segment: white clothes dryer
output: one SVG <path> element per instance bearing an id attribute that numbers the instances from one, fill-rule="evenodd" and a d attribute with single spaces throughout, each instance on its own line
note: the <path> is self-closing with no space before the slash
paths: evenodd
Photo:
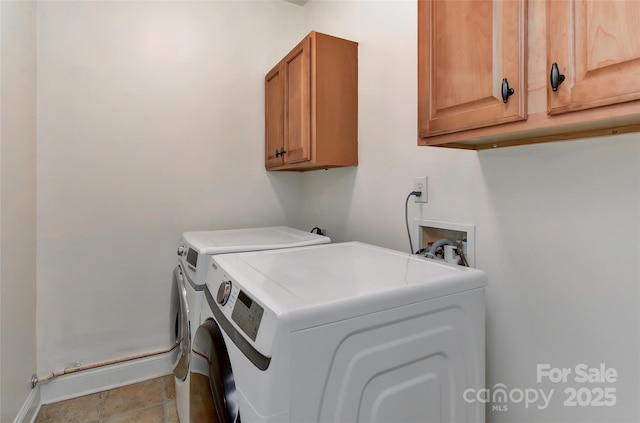
<path id="1" fill-rule="evenodd" d="M 484 422 L 484 404 L 465 402 L 464 390 L 484 388 L 485 301 L 486 275 L 481 271 L 356 242 L 282 250 L 220 255 L 210 258 L 201 321 L 193 340 L 191 376 L 191 408 L 199 417 L 199 422 L 254 423 L 279 422 L 359 422 L 363 423 L 414 422 Z"/>
<path id="2" fill-rule="evenodd" d="M 193 333 L 199 324 L 201 307 L 208 265 L 208 257 L 218 254 L 287 248 L 330 243 L 330 238 L 284 226 L 253 228 L 186 232 L 182 235 L 178 248 L 178 264 L 174 270 L 171 310 L 171 336 L 179 346 L 178 353 L 174 367 L 174 375 L 176 387 L 177 408 L 180 421 L 184 423 L 195 421 L 189 415 L 189 373 L 191 345 Z"/>

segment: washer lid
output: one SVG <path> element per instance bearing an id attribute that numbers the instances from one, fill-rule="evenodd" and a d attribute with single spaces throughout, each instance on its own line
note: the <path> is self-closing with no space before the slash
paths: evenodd
<path id="1" fill-rule="evenodd" d="M 480 270 L 451 265 L 446 263 L 357 242 L 351 242 L 292 249 L 243 253 L 214 257 L 215 261 L 253 297 L 262 301 L 277 314 L 288 313 L 292 319 L 291 328 L 295 330 L 440 297 L 487 286 L 486 274 Z"/>
<path id="2" fill-rule="evenodd" d="M 184 232 L 182 237 L 195 249 L 200 253 L 209 255 L 225 253 L 297 247 L 320 244 L 329 243 L 331 238 L 284 226 L 265 227 L 223 230 Z"/>

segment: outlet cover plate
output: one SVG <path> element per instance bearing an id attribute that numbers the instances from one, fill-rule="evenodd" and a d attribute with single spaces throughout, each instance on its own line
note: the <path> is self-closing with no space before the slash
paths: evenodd
<path id="1" fill-rule="evenodd" d="M 428 203 L 428 177 L 426 176 L 414 177 L 414 184 L 413 191 L 418 191 L 422 193 L 420 197 L 415 196 L 415 203 Z"/>

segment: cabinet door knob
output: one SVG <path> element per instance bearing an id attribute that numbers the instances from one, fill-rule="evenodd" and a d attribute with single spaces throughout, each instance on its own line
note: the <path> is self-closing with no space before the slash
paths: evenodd
<path id="1" fill-rule="evenodd" d="M 502 95 L 503 103 L 507 103 L 508 102 L 508 98 L 515 93 L 514 89 L 509 87 L 508 81 L 507 78 L 503 78 L 502 85 Z"/>
<path id="2" fill-rule="evenodd" d="M 287 152 L 283 149 L 285 148 L 281 148 L 279 152 L 280 154 L 280 156 L 284 156 L 286 153 Z"/>
<path id="3" fill-rule="evenodd" d="M 552 89 L 552 91 L 556 92 L 558 90 L 558 86 L 565 80 L 565 75 L 561 74 L 560 73 L 558 66 L 556 62 L 555 61 L 552 65 L 550 75 L 550 81 Z"/>
<path id="4" fill-rule="evenodd" d="M 276 158 L 280 157 L 280 153 L 278 149 L 276 149 L 275 152 L 275 156 Z"/>

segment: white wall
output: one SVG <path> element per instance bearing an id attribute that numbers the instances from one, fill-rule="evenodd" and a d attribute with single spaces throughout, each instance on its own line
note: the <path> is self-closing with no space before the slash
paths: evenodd
<path id="1" fill-rule="evenodd" d="M 404 217 L 404 203 L 407 195 L 413 188 L 413 176 L 430 176 L 428 216 L 439 219 L 470 220 L 470 205 L 474 203 L 476 189 L 471 182 L 478 173 L 477 153 L 471 151 L 425 148 L 417 148 L 417 98 L 416 81 L 417 75 L 416 3 L 411 1 L 311 1 L 305 7 L 309 28 L 356 41 L 359 45 L 359 167 L 307 173 L 304 180 L 305 203 L 302 215 L 308 222 L 312 221 L 328 228 L 333 239 L 340 240 L 355 239 L 390 246 L 405 251 L 409 250 Z M 421 209 L 411 206 L 410 218 L 419 216 L 414 212 Z M 450 169 L 456 169 L 444 178 L 438 178 Z"/>
<path id="2" fill-rule="evenodd" d="M 30 391 L 29 379 L 36 367 L 36 282 L 35 261 L 36 239 L 36 105 L 36 45 L 35 40 L 36 10 L 34 2 L 1 1 L 0 6 L 0 244 L 0 340 L 0 421 L 8 422 L 13 420 Z"/>
<path id="3" fill-rule="evenodd" d="M 289 223 L 295 213 L 300 177 L 290 174 L 268 174 L 264 169 L 264 75 L 303 35 L 303 11 L 299 6 L 280 2 L 70 2 L 41 2 L 38 6 L 38 207 L 37 312 L 38 368 L 40 374 L 65 367 L 76 361 L 86 364 L 169 347 L 170 282 L 179 236 L 183 231 Z"/>
<path id="4" fill-rule="evenodd" d="M 45 2 L 38 4 L 37 197 L 37 363 L 40 374 L 63 367 L 77 360 L 86 363 L 167 347 L 169 287 L 177 238 L 185 230 L 272 224 L 327 227 L 334 241 L 360 240 L 408 251 L 403 207 L 414 176 L 429 175 L 429 204 L 411 207 L 409 216 L 477 224 L 477 264 L 489 274 L 487 297 L 487 384 L 505 383 L 509 388 L 551 388 L 535 381 L 535 364 L 547 362 L 559 367 L 603 363 L 618 370 L 617 404 L 614 408 L 562 407 L 564 385 L 558 385 L 551 406 L 543 411 L 509 403 L 509 411 L 488 412 L 488 422 L 638 422 L 639 320 L 640 152 L 635 135 L 478 152 L 416 147 L 416 1 L 312 1 L 302 8 L 279 1 L 265 2 Z M 263 166 L 263 79 L 265 72 L 312 28 L 359 42 L 359 167 L 301 174 L 265 173 Z M 8 388 L 15 393 L 28 365 L 22 366 L 19 382 L 6 383 L 3 365 L 2 398 Z M 3 136 L 1 169 L 3 201 L 7 166 Z M 1 325 L 6 325 L 5 280 L 2 276 Z M 1 207 L 2 245 L 6 245 L 5 208 Z M 33 302 L 27 297 L 14 303 L 28 312 Z M 5 340 L 0 359 L 5 362 Z M 3 111 L 6 97 L 2 83 Z"/>
<path id="5" fill-rule="evenodd" d="M 2 302 L 0 298 L 0 419 L 2 416 L 2 380 L 2 332 Z M 3 26 L 2 21 L 2 7 L 0 7 L 0 116 L 2 115 L 2 84 L 1 82 L 3 73 L 2 68 L 2 56 L 1 52 L 2 50 L 1 45 L 3 37 L 2 36 L 2 30 Z M 2 185 L 1 181 L 2 171 L 2 120 L 0 117 L 0 200 L 1 202 L 2 194 Z M 0 270 L 2 267 L 2 206 L 0 202 Z M 0 272 L 0 294 L 2 294 L 2 282 L 1 269 Z"/>
<path id="6" fill-rule="evenodd" d="M 359 166 L 355 168 L 313 172 L 303 175 L 304 204 L 300 226 L 315 224 L 328 228 L 333 241 L 362 240 L 401 250 L 409 251 L 404 221 L 404 202 L 415 176 L 429 175 L 429 204 L 410 207 L 410 217 L 476 224 L 477 230 L 477 266 L 488 273 L 487 306 L 487 387 L 502 383 L 509 389 L 555 389 L 547 409 L 527 408 L 521 403 L 506 403 L 508 411 L 487 411 L 487 422 L 640 422 L 639 314 L 640 152 L 640 134 L 478 152 L 462 151 L 417 146 L 417 82 L 416 1 L 310 1 L 305 7 L 308 28 L 359 41 Z M 570 379 L 564 384 L 537 383 L 535 365 L 547 363 L 555 367 L 574 367 L 580 363 L 616 369 L 620 378 L 613 384 L 580 384 Z M 617 403 L 614 407 L 564 407 L 565 388 L 615 387 Z"/>
<path id="7" fill-rule="evenodd" d="M 640 255 L 638 232 L 640 225 L 640 135 L 633 135 L 484 152 L 479 154 L 482 175 L 479 188 L 485 192 L 477 214 L 479 265 L 489 273 L 491 286 L 487 293 L 488 320 L 487 325 L 488 384 L 504 383 L 510 387 L 553 388 L 557 391 L 549 409 L 542 411 L 513 406 L 513 412 L 493 414 L 495 421 L 511 421 L 515 415 L 522 422 L 548 421 L 570 422 L 631 422 L 639 420 L 638 403 L 639 387 L 639 280 L 638 259 Z M 582 384 L 571 382 L 558 384 L 536 383 L 536 364 L 572 368 L 581 363 L 596 367 L 602 363 L 617 370 L 620 379 L 614 384 Z M 573 387 L 616 387 L 616 407 L 563 407 L 564 389 Z"/>

